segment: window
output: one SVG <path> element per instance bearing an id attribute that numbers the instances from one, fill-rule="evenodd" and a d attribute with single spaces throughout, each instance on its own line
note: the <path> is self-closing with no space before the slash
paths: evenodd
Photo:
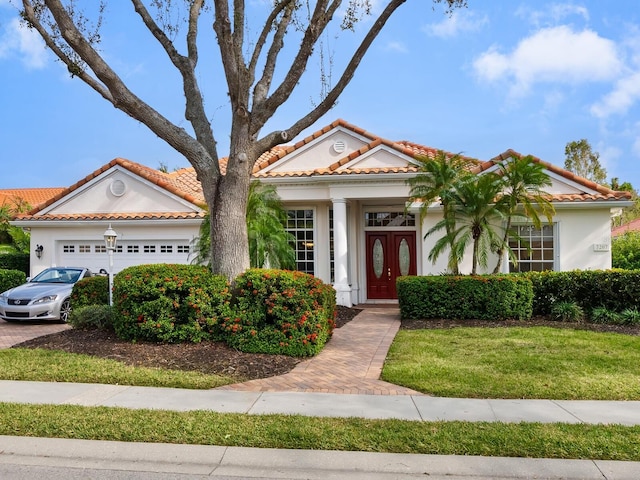
<path id="1" fill-rule="evenodd" d="M 144 245 L 143 248 L 143 252 L 146 253 L 155 253 L 156 251 L 156 246 L 154 245 Z"/>
<path id="2" fill-rule="evenodd" d="M 79 245 L 79 253 L 91 253 L 91 246 L 89 245 Z"/>
<path id="3" fill-rule="evenodd" d="M 127 245 L 127 253 L 139 253 L 139 246 L 137 245 Z"/>
<path id="4" fill-rule="evenodd" d="M 187 253 L 187 255 L 190 251 L 189 245 L 178 245 L 177 248 L 177 253 Z"/>
<path id="5" fill-rule="evenodd" d="M 302 209 L 298 210 L 287 210 L 288 216 L 286 230 L 295 237 L 295 243 L 294 248 L 296 255 L 297 270 L 313 275 L 315 271 L 314 252 L 314 211 L 311 209 Z"/>
<path id="6" fill-rule="evenodd" d="M 75 246 L 73 245 L 63 245 L 63 253 L 75 253 Z"/>
<path id="7" fill-rule="evenodd" d="M 95 245 L 94 248 L 94 253 L 105 253 L 107 252 L 106 247 L 106 245 Z"/>
<path id="8" fill-rule="evenodd" d="M 161 245 L 160 248 L 160 252 L 163 253 L 168 254 L 173 253 L 173 246 L 171 245 Z"/>
<path id="9" fill-rule="evenodd" d="M 411 214 L 407 214 L 401 211 L 395 211 L 391 212 L 388 211 L 384 212 L 365 212 L 365 227 L 397 227 L 402 226 L 404 227 L 415 226 L 415 216 Z"/>
<path id="10" fill-rule="evenodd" d="M 516 272 L 541 271 L 554 270 L 554 229 L 553 225 L 546 225 L 539 229 L 529 225 L 514 226 L 515 232 L 519 238 L 515 237 L 509 239 L 509 245 L 518 260 L 517 266 L 510 262 L 509 272 Z"/>

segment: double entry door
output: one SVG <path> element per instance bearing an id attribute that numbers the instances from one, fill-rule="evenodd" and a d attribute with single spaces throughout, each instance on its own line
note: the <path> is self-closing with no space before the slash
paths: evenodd
<path id="1" fill-rule="evenodd" d="M 416 231 L 381 231 L 379 232 L 366 232 L 367 292 L 367 299 L 397 299 L 396 282 L 396 277 L 406 275 L 416 275 Z"/>

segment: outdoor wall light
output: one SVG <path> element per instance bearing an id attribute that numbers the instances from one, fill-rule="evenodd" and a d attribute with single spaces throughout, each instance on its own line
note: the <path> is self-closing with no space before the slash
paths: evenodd
<path id="1" fill-rule="evenodd" d="M 108 283 L 109 285 L 109 305 L 112 306 L 113 304 L 113 273 L 112 275 L 113 267 L 113 254 L 115 250 L 116 246 L 117 237 L 119 236 L 117 234 L 112 228 L 110 223 L 108 229 L 104 233 L 104 239 L 109 259 Z"/>
<path id="2" fill-rule="evenodd" d="M 42 245 L 38 244 L 37 245 L 35 249 L 35 253 L 38 259 L 39 259 L 42 257 L 43 251 L 44 249 Z"/>

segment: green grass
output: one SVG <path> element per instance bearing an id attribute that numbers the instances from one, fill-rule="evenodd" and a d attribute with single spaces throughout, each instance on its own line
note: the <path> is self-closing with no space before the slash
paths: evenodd
<path id="1" fill-rule="evenodd" d="M 12 348 L 0 350 L 0 378 L 7 380 L 19 380 L 61 382 L 112 384 L 197 389 L 208 389 L 237 382 L 237 378 L 206 374 L 198 372 L 189 372 L 156 368 L 135 367 L 113 360 L 96 358 L 87 355 L 73 354 L 53 350 Z"/>
<path id="2" fill-rule="evenodd" d="M 416 422 L 395 420 L 338 419 L 295 416 L 223 414 L 203 411 L 185 412 L 130 410 L 119 408 L 70 406 L 24 405 L 0 403 L 0 435 L 11 435 L 144 442 L 150 442 L 272 448 L 459 455 L 625 460 L 640 461 L 640 427 L 522 423 L 518 424 L 453 422 Z"/>
<path id="3" fill-rule="evenodd" d="M 519 328 L 458 328 L 443 330 L 401 330 L 396 337 L 387 357 L 382 376 L 384 380 L 436 396 L 478 398 L 522 398 L 616 400 L 640 400 L 640 337 L 578 330 L 541 327 Z"/>

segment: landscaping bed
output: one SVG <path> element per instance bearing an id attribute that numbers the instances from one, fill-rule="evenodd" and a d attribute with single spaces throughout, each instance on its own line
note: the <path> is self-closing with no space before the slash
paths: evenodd
<path id="1" fill-rule="evenodd" d="M 14 348 L 39 348 L 62 351 L 116 360 L 129 365 L 202 372 L 208 374 L 219 374 L 233 376 L 243 381 L 280 375 L 288 372 L 304 359 L 280 355 L 244 353 L 234 349 L 221 342 L 182 343 L 178 344 L 159 344 L 143 342 L 131 342 L 119 339 L 113 332 L 99 329 L 72 329 L 61 332 L 36 338 L 14 346 Z M 353 308 L 338 307 L 336 320 L 337 328 L 341 327 L 355 317 L 361 310 Z"/>

